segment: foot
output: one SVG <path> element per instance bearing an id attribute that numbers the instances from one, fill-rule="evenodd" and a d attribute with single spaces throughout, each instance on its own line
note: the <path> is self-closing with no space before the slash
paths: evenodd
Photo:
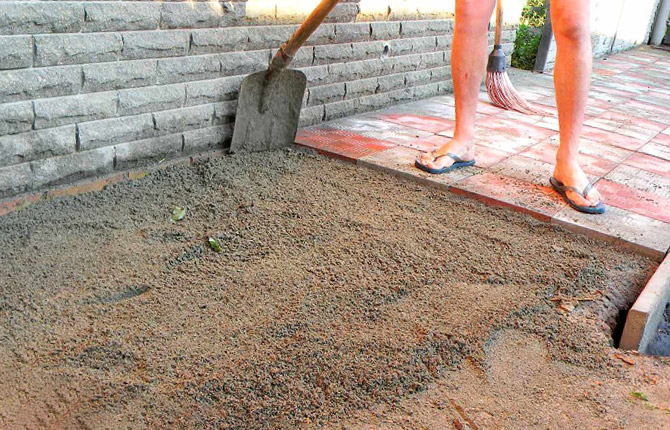
<path id="1" fill-rule="evenodd" d="M 451 157 L 443 156 L 449 153 L 455 154 L 463 160 L 466 161 L 474 160 L 474 146 L 472 142 L 463 142 L 453 139 L 436 150 L 422 154 L 418 159 L 420 163 L 432 169 L 440 169 L 451 166 L 455 161 Z"/>
<path id="2" fill-rule="evenodd" d="M 554 178 L 565 185 L 572 186 L 580 190 L 583 190 L 590 183 L 586 175 L 577 163 L 557 163 L 554 172 Z M 577 205 L 594 207 L 603 199 L 597 189 L 593 188 L 583 197 L 574 191 L 568 190 L 567 193 L 568 198 L 575 202 Z"/>

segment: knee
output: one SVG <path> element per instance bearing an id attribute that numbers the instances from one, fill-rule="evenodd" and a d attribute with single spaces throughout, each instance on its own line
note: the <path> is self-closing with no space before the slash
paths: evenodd
<path id="1" fill-rule="evenodd" d="M 561 42 L 573 45 L 582 45 L 590 42 L 590 31 L 588 17 L 572 11 L 559 11 L 552 13 L 552 23 L 556 40 L 560 44 Z"/>
<path id="2" fill-rule="evenodd" d="M 489 8 L 486 1 L 457 1 L 455 11 L 455 22 L 461 32 L 475 33 L 479 33 L 487 31 L 491 16 L 491 8 Z"/>

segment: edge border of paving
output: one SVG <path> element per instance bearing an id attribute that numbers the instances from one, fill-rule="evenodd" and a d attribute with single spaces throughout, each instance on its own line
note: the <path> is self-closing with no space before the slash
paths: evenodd
<path id="1" fill-rule="evenodd" d="M 619 346 L 623 350 L 636 350 L 642 353 L 646 353 L 649 343 L 653 340 L 664 313 L 666 306 L 670 300 L 670 254 L 668 254 L 647 283 L 628 313 Z"/>

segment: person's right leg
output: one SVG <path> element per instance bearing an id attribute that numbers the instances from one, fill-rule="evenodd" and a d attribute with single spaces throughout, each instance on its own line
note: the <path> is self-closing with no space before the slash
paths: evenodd
<path id="1" fill-rule="evenodd" d="M 456 0 L 456 8 L 455 27 L 452 48 L 452 59 L 451 63 L 456 112 L 456 124 L 454 138 L 449 142 L 431 153 L 425 154 L 420 157 L 420 162 L 427 167 L 438 169 L 451 165 L 454 161 L 450 157 L 434 158 L 451 152 L 465 160 L 472 160 L 474 156 L 474 128 L 478 97 L 486 67 L 488 43 L 487 39 L 488 27 L 496 0 Z"/>

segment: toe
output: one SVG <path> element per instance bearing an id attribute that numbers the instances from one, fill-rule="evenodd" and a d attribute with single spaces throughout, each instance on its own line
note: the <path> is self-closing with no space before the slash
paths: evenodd
<path id="1" fill-rule="evenodd" d="M 580 206 L 595 206 L 589 200 L 583 197 L 579 194 L 573 191 L 567 191 L 567 195 L 569 199 L 573 201 L 576 204 Z"/>
<path id="2" fill-rule="evenodd" d="M 594 188 L 587 194 L 586 199 L 591 206 L 596 206 L 602 200 L 602 196 L 600 194 L 597 189 Z"/>

